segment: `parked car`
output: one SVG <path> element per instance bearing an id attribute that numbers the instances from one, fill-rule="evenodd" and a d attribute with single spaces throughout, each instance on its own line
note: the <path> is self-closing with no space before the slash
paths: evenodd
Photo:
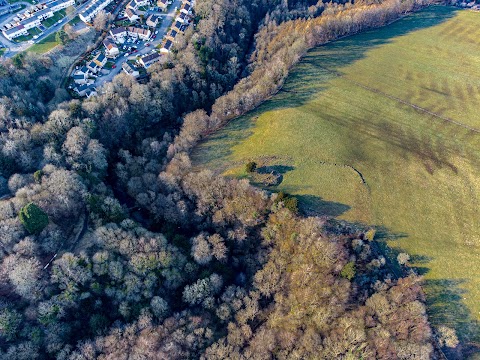
<path id="1" fill-rule="evenodd" d="M 126 57 L 128 57 L 130 54 L 128 52 L 123 55 Z"/>
<path id="2" fill-rule="evenodd" d="M 155 31 L 154 35 L 155 33 L 155 35 L 158 34 L 159 31 L 157 31 L 159 30 Z"/>
<path id="3" fill-rule="evenodd" d="M 152 39 L 156 39 L 156 35 L 154 35 L 153 34 Z"/>
<path id="4" fill-rule="evenodd" d="M 112 67 L 112 69 L 115 69 L 116 67 L 115 63 Z"/>
<path id="5" fill-rule="evenodd" d="M 148 47 L 150 46 L 150 43 L 146 43 L 145 46 Z"/>

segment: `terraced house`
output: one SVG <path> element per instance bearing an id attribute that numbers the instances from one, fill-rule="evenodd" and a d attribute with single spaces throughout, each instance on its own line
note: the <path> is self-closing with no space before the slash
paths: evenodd
<path id="1" fill-rule="evenodd" d="M 59 11 L 75 4 L 75 0 L 58 0 L 50 2 L 39 4 L 31 7 L 23 13 L 16 16 L 11 23 L 5 25 L 2 31 L 3 35 L 9 40 L 12 40 L 20 36 L 29 35 L 28 30 L 41 25 L 42 21 L 48 18 L 53 17 L 55 13 Z"/>
<path id="2" fill-rule="evenodd" d="M 90 0 L 86 8 L 79 14 L 79 18 L 84 22 L 88 24 L 91 24 L 95 16 L 102 10 L 110 4 L 113 0 Z"/>

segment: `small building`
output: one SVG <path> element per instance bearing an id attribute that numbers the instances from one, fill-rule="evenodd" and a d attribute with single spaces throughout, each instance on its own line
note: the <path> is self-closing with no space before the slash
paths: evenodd
<path id="1" fill-rule="evenodd" d="M 86 66 L 88 70 L 95 74 L 99 71 L 101 70 L 101 68 L 98 64 L 93 61 L 90 61 Z"/>
<path id="2" fill-rule="evenodd" d="M 172 48 L 173 42 L 171 40 L 167 39 L 166 38 L 162 45 L 162 47 L 160 51 L 163 53 L 169 53 L 171 50 L 171 46 Z"/>
<path id="3" fill-rule="evenodd" d="M 132 22 L 136 22 L 139 18 L 139 17 L 135 11 L 135 10 L 129 7 L 127 7 L 127 9 L 125 11 L 125 15 L 131 23 Z"/>
<path id="4" fill-rule="evenodd" d="M 77 72 L 72 76 L 75 83 L 78 84 L 86 84 L 88 79 L 88 73 Z"/>
<path id="5" fill-rule="evenodd" d="M 168 6 L 168 1 L 166 0 L 157 0 L 157 5 L 161 11 L 166 11 Z"/>
<path id="6" fill-rule="evenodd" d="M 177 31 L 172 29 L 166 36 L 166 38 L 172 41 L 173 42 L 175 41 L 175 37 L 176 37 L 178 33 Z"/>
<path id="7" fill-rule="evenodd" d="M 160 60 L 161 56 L 159 53 L 155 52 L 155 53 L 143 56 L 140 60 L 139 62 L 146 68 L 147 68 Z"/>
<path id="8" fill-rule="evenodd" d="M 146 25 L 153 28 L 157 27 L 158 23 L 159 23 L 160 17 L 158 15 L 152 14 L 147 18 L 146 23 Z"/>
<path id="9" fill-rule="evenodd" d="M 93 96 L 97 96 L 97 92 L 95 87 L 91 86 L 89 86 L 86 91 L 85 94 L 86 97 L 89 98 Z"/>
<path id="10" fill-rule="evenodd" d="M 118 47 L 111 39 L 107 38 L 103 41 L 104 48 L 105 46 L 106 56 L 110 58 L 114 58 L 118 56 L 119 54 L 119 49 Z"/>
<path id="11" fill-rule="evenodd" d="M 100 68 L 103 68 L 107 62 L 107 58 L 106 57 L 103 53 L 99 53 L 93 60 Z"/>
<path id="12" fill-rule="evenodd" d="M 130 8 L 136 11 L 137 10 L 141 7 L 149 5 L 149 0 L 132 0 L 128 3 L 127 8 Z"/>
<path id="13" fill-rule="evenodd" d="M 180 12 L 178 16 L 177 16 L 175 20 L 181 23 L 182 25 L 188 22 L 188 18 L 186 14 L 182 12 Z"/>
<path id="14" fill-rule="evenodd" d="M 122 65 L 122 69 L 126 74 L 131 76 L 135 78 L 137 78 L 140 74 L 136 67 L 132 64 L 127 62 L 124 62 Z"/>
<path id="15" fill-rule="evenodd" d="M 185 15 L 190 15 L 192 12 L 192 8 L 190 4 L 188 3 L 183 3 L 180 9 L 181 12 L 187 14 Z"/>
<path id="16" fill-rule="evenodd" d="M 181 32 L 182 30 L 181 31 L 183 24 L 181 22 L 177 21 L 172 25 L 172 27 L 171 28 L 176 31 L 177 31 L 177 33 Z"/>
<path id="17" fill-rule="evenodd" d="M 123 27 L 120 27 L 114 28 L 110 30 L 110 33 L 112 37 L 116 43 L 124 43 L 127 36 L 128 35 L 127 32 L 126 28 L 122 26 Z"/>

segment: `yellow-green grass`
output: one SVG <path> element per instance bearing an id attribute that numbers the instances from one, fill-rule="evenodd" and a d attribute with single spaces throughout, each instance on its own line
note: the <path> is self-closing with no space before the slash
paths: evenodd
<path id="1" fill-rule="evenodd" d="M 59 42 L 57 42 L 55 37 L 56 33 L 51 34 L 29 48 L 28 51 L 33 53 L 42 54 L 47 52 L 51 50 L 58 45 L 59 45 Z"/>
<path id="2" fill-rule="evenodd" d="M 350 221 L 376 225 L 387 230 L 382 232 L 391 246 L 408 251 L 413 257 L 412 263 L 425 275 L 430 317 L 435 324 L 446 323 L 457 329 L 465 343 L 480 342 L 478 323 L 480 316 L 480 41 L 480 14 L 436 5 L 386 27 L 340 40 L 313 50 L 294 69 L 280 92 L 253 112 L 233 121 L 222 130 L 197 147 L 193 155 L 195 164 L 220 170 L 228 175 L 243 177 L 246 161 L 254 160 L 262 164 L 290 166 L 283 174 L 283 181 L 276 189 L 299 195 L 303 208 Z"/>
<path id="3" fill-rule="evenodd" d="M 57 22 L 62 19 L 66 16 L 66 11 L 67 10 L 63 9 L 61 11 L 55 12 L 53 16 L 44 20 L 42 23 L 46 28 L 48 28 L 52 26 Z"/>

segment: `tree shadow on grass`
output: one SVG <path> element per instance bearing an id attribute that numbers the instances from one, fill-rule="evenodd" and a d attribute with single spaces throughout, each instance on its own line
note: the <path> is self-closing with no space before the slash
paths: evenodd
<path id="1" fill-rule="evenodd" d="M 348 211 L 351 207 L 345 204 L 336 202 L 323 200 L 321 197 L 312 195 L 294 195 L 299 201 L 299 210 L 303 213 L 307 215 L 313 215 L 329 217 L 337 217 L 343 214 Z"/>
<path id="2" fill-rule="evenodd" d="M 441 325 L 444 325 L 455 329 L 460 343 L 455 349 L 443 348 L 441 349 L 448 359 L 457 360 L 465 359 L 471 356 L 480 354 L 480 322 L 473 317 L 468 307 L 464 304 L 463 300 L 468 294 L 462 287 L 464 280 L 439 279 L 425 279 L 423 286 L 426 296 L 427 313 L 431 324 L 435 328 Z M 387 264 L 397 279 L 406 269 L 396 262 L 397 255 L 404 251 L 400 248 L 388 246 L 387 241 L 392 241 L 409 236 L 405 233 L 395 233 L 390 231 L 384 227 L 378 227 L 375 237 L 377 244 L 376 250 L 387 258 Z M 426 275 L 429 271 L 428 264 L 432 259 L 431 257 L 419 254 L 414 254 L 410 256 L 411 268 L 419 275 Z"/>

